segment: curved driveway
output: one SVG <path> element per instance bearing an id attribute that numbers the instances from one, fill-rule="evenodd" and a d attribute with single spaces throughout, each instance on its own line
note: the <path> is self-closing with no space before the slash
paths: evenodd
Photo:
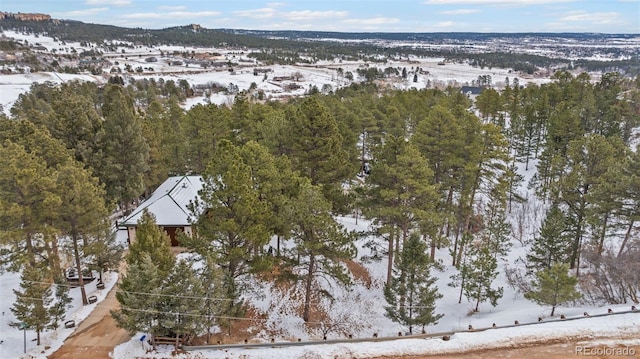
<path id="1" fill-rule="evenodd" d="M 110 359 L 109 353 L 113 351 L 114 347 L 131 339 L 125 330 L 118 328 L 110 314 L 110 310 L 119 307 L 119 303 L 115 297 L 116 290 L 118 285 L 116 283 L 103 301 L 99 303 L 89 316 L 83 321 L 79 325 L 72 335 L 67 338 L 59 349 L 48 357 L 48 359 L 75 359 L 80 358 L 103 359 Z"/>

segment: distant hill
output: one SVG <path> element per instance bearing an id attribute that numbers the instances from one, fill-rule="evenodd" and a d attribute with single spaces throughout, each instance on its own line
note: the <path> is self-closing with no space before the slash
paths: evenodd
<path id="1" fill-rule="evenodd" d="M 47 14 L 11 15 L 0 13 L 0 29 L 9 29 L 47 35 L 64 41 L 90 42 L 99 44 L 116 41 L 124 41 L 140 45 L 153 46 L 170 44 L 203 47 L 227 47 L 263 49 L 264 54 L 258 59 L 272 61 L 276 63 L 285 61 L 294 62 L 341 58 L 345 60 L 362 60 L 372 62 L 385 62 L 387 58 L 412 55 L 430 57 L 441 57 L 453 62 L 468 62 L 478 66 L 508 68 L 531 74 L 541 68 L 576 67 L 589 71 L 617 71 L 633 76 L 640 74 L 640 56 L 635 52 L 621 54 L 622 48 L 613 46 L 607 48 L 609 42 L 637 38 L 639 35 L 625 34 L 576 33 L 474 33 L 470 32 L 414 33 L 354 32 L 290 31 L 272 31 L 237 29 L 207 29 L 195 24 L 159 29 L 128 28 L 109 25 L 93 24 L 72 20 L 51 19 Z M 590 52 L 588 45 L 579 55 L 583 59 L 571 60 L 564 53 L 560 56 L 539 55 L 532 51 L 513 51 L 519 46 L 526 47 L 527 42 L 595 44 L 609 55 L 624 59 L 611 61 L 613 59 L 597 60 L 589 59 Z M 498 44 L 511 44 L 512 48 L 496 47 L 480 51 L 465 47 L 465 45 Z M 430 47 L 412 46 L 413 43 L 437 45 L 447 44 L 453 47 Z"/>
<path id="2" fill-rule="evenodd" d="M 21 13 L 1 12 L 0 10 L 0 19 L 13 19 L 21 21 L 46 21 L 51 20 L 51 16 L 47 14 L 35 13 Z"/>
<path id="3" fill-rule="evenodd" d="M 310 39 L 325 39 L 358 40 L 375 39 L 393 41 L 409 41 L 432 42 L 436 43 L 441 42 L 463 42 L 467 41 L 471 42 L 475 41 L 482 42 L 499 39 L 544 38 L 554 38 L 571 39 L 581 41 L 600 41 L 608 39 L 633 38 L 639 36 L 636 34 L 615 34 L 593 33 L 492 33 L 470 32 L 442 32 L 420 33 L 394 32 L 337 32 L 315 31 L 304 31 L 284 30 L 276 31 L 254 30 L 232 29 L 220 29 L 220 31 L 236 34 L 240 34 L 265 37 L 270 38 L 280 38 L 293 40 Z"/>

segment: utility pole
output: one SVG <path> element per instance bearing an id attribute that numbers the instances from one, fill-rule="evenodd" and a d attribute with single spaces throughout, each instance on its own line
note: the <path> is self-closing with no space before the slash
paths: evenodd
<path id="1" fill-rule="evenodd" d="M 23 353 L 26 353 L 26 331 L 27 327 L 26 323 L 22 322 L 21 321 L 19 328 L 23 330 Z"/>

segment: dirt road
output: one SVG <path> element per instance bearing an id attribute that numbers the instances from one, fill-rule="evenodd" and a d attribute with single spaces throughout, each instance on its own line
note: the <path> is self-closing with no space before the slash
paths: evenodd
<path id="1" fill-rule="evenodd" d="M 81 323 L 75 332 L 64 343 L 60 349 L 47 358 L 52 359 L 73 359 L 80 358 L 103 359 L 110 359 L 109 354 L 114 347 L 129 340 L 130 336 L 124 330 L 117 328 L 114 321 L 110 315 L 109 310 L 120 305 L 115 297 L 116 289 L 115 285 L 104 301 L 100 303 L 91 315 Z M 579 356 L 588 356 L 576 354 L 576 346 L 588 346 L 592 343 L 596 343 L 592 347 L 598 347 L 597 338 L 587 337 L 583 338 L 576 338 L 560 339 L 525 345 L 512 344 L 509 347 L 439 355 L 409 356 L 400 357 L 394 356 L 383 356 L 375 359 L 395 359 L 399 358 L 408 359 L 456 359 L 463 358 L 486 359 L 512 359 L 516 358 L 529 359 L 574 359 Z M 634 354 L 630 356 L 616 356 L 623 358 L 640 358 L 640 345 L 631 346 L 634 350 Z M 587 355 L 593 358 L 613 358 L 609 355 Z M 638 339 L 634 337 L 621 337 L 614 339 L 622 342 L 629 339 Z"/>
<path id="2" fill-rule="evenodd" d="M 371 359 L 458 359 L 463 358 L 486 359 L 575 359 L 583 356 L 600 359 L 609 358 L 640 358 L 640 345 L 635 344 L 625 345 L 625 341 L 639 339 L 636 337 L 623 337 L 617 338 L 611 338 L 607 340 L 620 345 L 612 344 L 602 345 L 600 339 L 607 339 L 590 337 L 549 340 L 538 343 L 523 345 L 513 344 L 508 347 L 502 348 L 478 350 L 461 353 L 457 353 L 438 355 L 394 356 L 384 356 Z M 609 351 L 605 353 L 605 349 Z"/>
<path id="3" fill-rule="evenodd" d="M 76 359 L 80 358 L 103 359 L 110 359 L 109 353 L 113 351 L 114 347 L 129 340 L 130 338 L 126 331 L 117 327 L 109 312 L 112 309 L 119 307 L 119 303 L 115 297 L 117 286 L 116 284 L 108 294 L 104 301 L 98 304 L 92 313 L 82 322 L 79 325 L 72 335 L 67 338 L 60 349 L 49 356 L 48 359 Z"/>

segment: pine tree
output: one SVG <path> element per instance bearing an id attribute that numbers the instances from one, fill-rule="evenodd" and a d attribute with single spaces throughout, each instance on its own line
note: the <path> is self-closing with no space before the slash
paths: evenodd
<path id="1" fill-rule="evenodd" d="M 542 152 L 537 167 L 537 174 L 540 181 L 541 182 L 537 190 L 538 195 L 544 198 L 552 198 L 555 194 L 551 187 L 551 183 L 556 183 L 561 177 L 567 164 L 567 154 L 570 141 L 578 140 L 583 136 L 584 131 L 581 127 L 578 116 L 575 110 L 563 102 L 558 104 L 549 119 L 549 123 L 545 141 L 545 147 Z"/>
<path id="2" fill-rule="evenodd" d="M 227 304 L 235 304 L 229 301 L 220 302 L 220 298 L 225 298 L 225 291 L 223 279 L 224 274 L 222 269 L 218 268 L 214 260 L 209 256 L 203 259 L 204 264 L 197 273 L 198 277 L 203 284 L 204 300 L 202 307 L 202 320 L 207 332 L 206 343 L 210 343 L 212 329 L 217 322 L 220 325 L 226 324 L 223 319 L 218 319 L 218 317 L 223 316 L 231 311 Z M 236 316 L 236 313 L 230 313 L 228 317 Z"/>
<path id="3" fill-rule="evenodd" d="M 532 282 L 533 290 L 525 294 L 525 298 L 532 300 L 539 304 L 552 306 L 551 316 L 554 315 L 556 307 L 564 303 L 581 298 L 581 296 L 575 287 L 578 282 L 577 278 L 568 274 L 569 268 L 567 264 L 557 263 L 550 267 L 536 272 L 536 279 Z"/>
<path id="4" fill-rule="evenodd" d="M 489 201 L 484 209 L 483 219 L 484 223 L 483 228 L 479 234 L 482 240 L 493 254 L 495 259 L 499 260 L 505 257 L 508 253 L 511 246 L 511 240 L 513 231 L 506 214 L 507 210 L 507 205 L 506 200 L 508 183 L 505 181 L 500 181 L 490 190 L 489 197 Z"/>
<path id="5" fill-rule="evenodd" d="M 496 120 L 499 112 L 503 106 L 501 97 L 499 93 L 495 89 L 491 88 L 485 88 L 480 95 L 478 95 L 475 102 L 476 106 L 482 115 L 484 120 L 488 120 L 492 122 Z"/>
<path id="6" fill-rule="evenodd" d="M 348 155 L 343 146 L 344 139 L 339 131 L 336 120 L 326 106 L 316 97 L 310 97 L 301 101 L 300 104 L 287 109 L 286 116 L 290 124 L 290 137 L 291 159 L 294 169 L 310 179 L 312 184 L 331 185 L 339 184 L 343 180 L 356 173 L 357 169 L 348 160 Z"/>
<path id="7" fill-rule="evenodd" d="M 131 336 L 138 332 L 145 332 L 155 335 L 160 332 L 158 325 L 158 321 L 162 316 L 162 312 L 158 311 L 159 303 L 161 299 L 161 295 L 162 284 L 166 277 L 161 272 L 159 268 L 147 253 L 142 253 L 136 261 L 129 264 L 127 272 L 122 278 L 116 293 L 116 298 L 120 304 L 120 309 L 110 311 L 111 315 L 114 319 L 118 327 L 125 329 Z"/>
<path id="8" fill-rule="evenodd" d="M 376 224 L 393 234 L 389 238 L 388 256 L 389 260 L 387 274 L 388 281 L 390 281 L 394 257 L 394 247 L 399 248 L 400 243 L 406 240 L 411 230 L 418 227 L 427 228 L 429 223 L 438 222 L 438 217 L 435 208 L 438 198 L 437 187 L 432 184 L 433 178 L 433 173 L 430 169 L 427 161 L 414 145 L 407 142 L 402 138 L 392 137 L 388 138 L 384 146 L 378 149 L 375 154 L 376 158 L 372 165 L 375 169 L 367 179 L 368 190 L 367 197 L 369 204 L 365 210 L 365 215 L 375 219 Z M 399 237 L 394 234 L 399 231 Z"/>
<path id="9" fill-rule="evenodd" d="M 231 140 L 231 114 L 229 109 L 225 107 L 218 107 L 212 104 L 208 105 L 198 104 L 189 109 L 183 118 L 182 128 L 186 142 L 185 159 L 187 169 L 196 173 L 204 173 L 208 163 L 214 158 L 214 154 L 219 142 L 224 139 Z"/>
<path id="10" fill-rule="evenodd" d="M 82 273 L 85 259 L 85 251 L 91 239 L 94 239 L 100 235 L 102 229 L 101 225 L 109 221 L 109 212 L 105 203 L 105 191 L 96 178 L 92 177 L 89 172 L 78 163 L 70 163 L 59 168 L 58 183 L 58 189 L 63 203 L 59 211 L 57 225 L 63 234 L 69 237 L 72 256 L 77 273 Z M 78 275 L 83 304 L 88 304 L 84 283 L 83 275 Z"/>
<path id="11" fill-rule="evenodd" d="M 58 242 L 54 240 L 56 229 L 51 224 L 59 210 L 61 202 L 56 183 L 57 172 L 47 164 L 44 158 L 38 155 L 36 151 L 30 151 L 24 146 L 9 140 L 4 140 L 0 145 L 0 212 L 0 220 L 3 232 L 0 253 L 2 257 L 1 263 L 7 265 L 12 270 L 19 270 L 23 265 L 32 266 L 36 265 L 35 259 L 39 257 L 48 259 L 54 268 L 59 261 L 55 250 L 51 251 Z M 41 234 L 44 241 L 35 240 L 37 234 Z"/>
<path id="12" fill-rule="evenodd" d="M 144 137 L 149 147 L 148 158 L 148 169 L 144 176 L 145 184 L 145 188 L 149 189 L 158 187 L 169 175 L 169 170 L 164 154 L 166 143 L 166 139 L 170 136 L 180 137 L 180 129 L 179 125 L 172 128 L 165 123 L 168 116 L 167 111 L 159 100 L 154 100 L 149 104 L 143 117 L 141 117 L 141 123 Z"/>
<path id="13" fill-rule="evenodd" d="M 12 290 L 16 296 L 16 300 L 11 308 L 11 311 L 19 322 L 13 322 L 8 325 L 18 328 L 26 327 L 35 331 L 37 336 L 37 345 L 41 345 L 41 334 L 44 330 L 56 327 L 60 316 L 55 306 L 52 311 L 51 305 L 54 299 L 52 295 L 51 280 L 46 269 L 41 266 L 25 266 L 21 276 L 20 290 Z"/>
<path id="14" fill-rule="evenodd" d="M 483 241 L 483 238 L 478 238 L 466 244 L 465 251 L 463 255 L 459 273 L 452 276 L 453 282 L 449 285 L 461 287 L 461 296 L 463 292 L 465 297 L 475 302 L 474 312 L 479 311 L 479 304 L 488 300 L 492 306 L 496 306 L 498 301 L 503 295 L 503 287 L 493 288 L 492 284 L 498 274 L 497 267 L 497 260 L 492 251 L 491 244 Z M 472 239 L 471 235 L 466 235 L 467 241 Z"/>
<path id="15" fill-rule="evenodd" d="M 116 85 L 106 85 L 103 95 L 102 113 L 104 120 L 102 129 L 99 135 L 99 146 L 101 150 L 96 156 L 100 158 L 95 170 L 95 174 L 105 186 L 107 201 L 111 203 L 116 203 L 128 208 L 134 200 L 138 198 L 144 191 L 144 174 L 148 169 L 149 146 L 143 136 L 141 120 L 135 111 L 133 100 L 127 93 L 123 87 Z"/>
<path id="16" fill-rule="evenodd" d="M 621 167 L 620 186 L 613 187 L 618 191 L 616 201 L 621 202 L 618 215 L 624 221 L 626 229 L 624 238 L 618 251 L 618 256 L 622 256 L 627 249 L 631 239 L 634 226 L 640 219 L 640 146 L 634 151 L 629 153 L 627 159 Z"/>
<path id="17" fill-rule="evenodd" d="M 436 205 L 436 210 L 440 215 L 440 228 L 435 229 L 431 235 L 431 255 L 433 260 L 436 249 L 440 244 L 438 239 L 440 235 L 448 236 L 448 230 L 443 229 L 444 223 L 451 224 L 454 219 L 454 193 L 460 186 L 459 174 L 463 165 L 461 158 L 465 140 L 463 131 L 456 118 L 449 110 L 440 105 L 435 105 L 427 117 L 419 122 L 413 135 L 410 140 L 418 149 L 424 157 L 428 159 L 428 163 L 433 172 L 433 184 L 439 187 L 440 198 Z"/>
<path id="18" fill-rule="evenodd" d="M 69 296 L 69 287 L 65 277 L 60 275 L 54 278 L 55 294 L 55 299 L 50 308 L 49 307 L 49 312 L 52 317 L 52 321 L 49 327 L 54 330 L 58 329 L 60 323 L 64 321 L 66 316 L 67 306 L 73 299 Z"/>
<path id="19" fill-rule="evenodd" d="M 461 159 L 463 164 L 461 175 L 460 197 L 457 212 L 457 231 L 453 249 L 454 265 L 459 266 L 464 250 L 465 241 L 458 242 L 459 233 L 469 232 L 477 194 L 486 183 L 499 183 L 506 180 L 505 175 L 508 171 L 505 164 L 508 163 L 508 145 L 499 128 L 493 124 L 481 124 L 475 116 L 467 113 L 466 117 L 465 130 L 467 137 L 464 148 L 464 154 Z"/>
<path id="20" fill-rule="evenodd" d="M 579 268 L 584 236 L 588 232 L 587 221 L 590 209 L 593 204 L 593 192 L 599 185 L 611 164 L 618 158 L 623 157 L 621 142 L 605 138 L 599 135 L 590 135 L 571 142 L 567 145 L 566 157 L 562 161 L 564 165 L 560 167 L 564 175 L 552 182 L 550 187 L 554 195 L 567 209 L 566 214 L 573 242 L 571 247 L 570 268 Z"/>
<path id="21" fill-rule="evenodd" d="M 100 150 L 95 147 L 98 143 L 97 136 L 103 123 L 90 95 L 97 90 L 97 86 L 92 82 L 82 83 L 73 81 L 62 84 L 53 91 L 50 103 L 55 114 L 45 123 L 40 124 L 48 129 L 53 137 L 62 141 L 67 149 L 74 151 L 74 158 L 88 168 L 95 166 L 93 154 Z"/>
<path id="22" fill-rule="evenodd" d="M 572 241 L 568 232 L 568 228 L 564 214 L 557 204 L 552 204 L 547 213 L 544 221 L 538 235 L 534 237 L 534 241 L 527 255 L 527 267 L 529 271 L 546 269 L 557 263 L 569 263 L 570 259 Z"/>
<path id="23" fill-rule="evenodd" d="M 412 233 L 404 245 L 394 266 L 394 275 L 391 281 L 385 287 L 384 295 L 388 304 L 386 308 L 386 316 L 396 322 L 409 326 L 409 333 L 413 333 L 413 325 L 421 325 L 424 331 L 425 325 L 436 324 L 443 314 L 435 314 L 435 301 L 443 296 L 438 293 L 438 288 L 434 286 L 435 280 L 430 274 L 431 262 L 426 252 L 426 244 L 422 241 L 417 233 Z"/>
<path id="24" fill-rule="evenodd" d="M 310 319 L 310 305 L 315 286 L 315 282 L 319 276 L 328 280 L 337 282 L 342 285 L 349 285 L 352 281 L 341 261 L 351 259 L 357 254 L 352 238 L 332 216 L 330 211 L 331 207 L 322 194 L 318 187 L 307 184 L 303 188 L 293 204 L 291 218 L 293 222 L 291 238 L 296 243 L 292 253 L 298 258 L 296 266 L 299 272 L 299 280 L 304 281 L 304 299 L 303 320 L 307 323 Z"/>
<path id="25" fill-rule="evenodd" d="M 164 279 L 156 310 L 162 313 L 158 320 L 158 332 L 164 331 L 164 335 L 184 338 L 199 334 L 204 328 L 205 321 L 201 318 L 205 301 L 204 297 L 206 293 L 202 282 L 196 275 L 191 263 L 184 260 L 179 260 L 173 268 L 166 279 Z"/>
<path id="26" fill-rule="evenodd" d="M 91 260 L 90 264 L 90 269 L 98 271 L 98 278 L 99 282 L 103 282 L 103 272 L 109 270 L 117 270 L 121 261 L 124 249 L 123 245 L 116 242 L 116 233 L 113 231 L 109 222 L 103 222 L 102 228 L 97 235 L 93 237 L 86 248 L 84 248 L 84 252 Z"/>
<path id="27" fill-rule="evenodd" d="M 272 204 L 269 200 L 276 195 L 268 188 L 272 185 L 266 179 L 276 180 L 275 159 L 269 155 L 262 146 L 252 143 L 242 146 L 234 146 L 229 140 L 221 140 L 218 145 L 216 153 L 203 176 L 203 188 L 200 193 L 201 202 L 193 203 L 190 207 L 194 220 L 198 238 L 185 239 L 184 245 L 193 249 L 203 257 L 224 269 L 224 280 L 230 312 L 236 312 L 241 305 L 239 288 L 237 284 L 241 277 L 253 271 L 259 271 L 265 268 L 265 260 L 262 249 L 274 232 L 276 223 L 273 219 Z"/>
<path id="28" fill-rule="evenodd" d="M 67 149 L 61 141 L 52 137 L 50 133 L 44 128 L 25 120 L 11 120 L 0 117 L 0 141 L 4 143 L 7 140 L 16 144 L 23 146 L 26 151 L 36 157 L 43 160 L 48 168 L 55 169 L 56 166 L 65 164 L 73 159 L 71 152 Z"/>
<path id="29" fill-rule="evenodd" d="M 501 298 L 503 294 L 503 287 L 493 288 L 492 284 L 498 274 L 497 267 L 497 260 L 491 251 L 490 246 L 482 246 L 471 261 L 469 266 L 474 269 L 467 279 L 467 286 L 465 295 L 469 298 L 476 300 L 475 311 L 478 311 L 479 303 L 489 300 L 492 306 L 497 306 L 497 300 Z"/>
<path id="30" fill-rule="evenodd" d="M 129 265 L 141 263 L 145 256 L 149 256 L 152 261 L 158 269 L 160 276 L 166 276 L 174 265 L 175 259 L 170 249 L 170 240 L 167 234 L 158 227 L 155 221 L 155 216 L 145 209 L 137 225 L 135 238 L 129 247 L 129 252 L 126 257 L 126 260 Z"/>

